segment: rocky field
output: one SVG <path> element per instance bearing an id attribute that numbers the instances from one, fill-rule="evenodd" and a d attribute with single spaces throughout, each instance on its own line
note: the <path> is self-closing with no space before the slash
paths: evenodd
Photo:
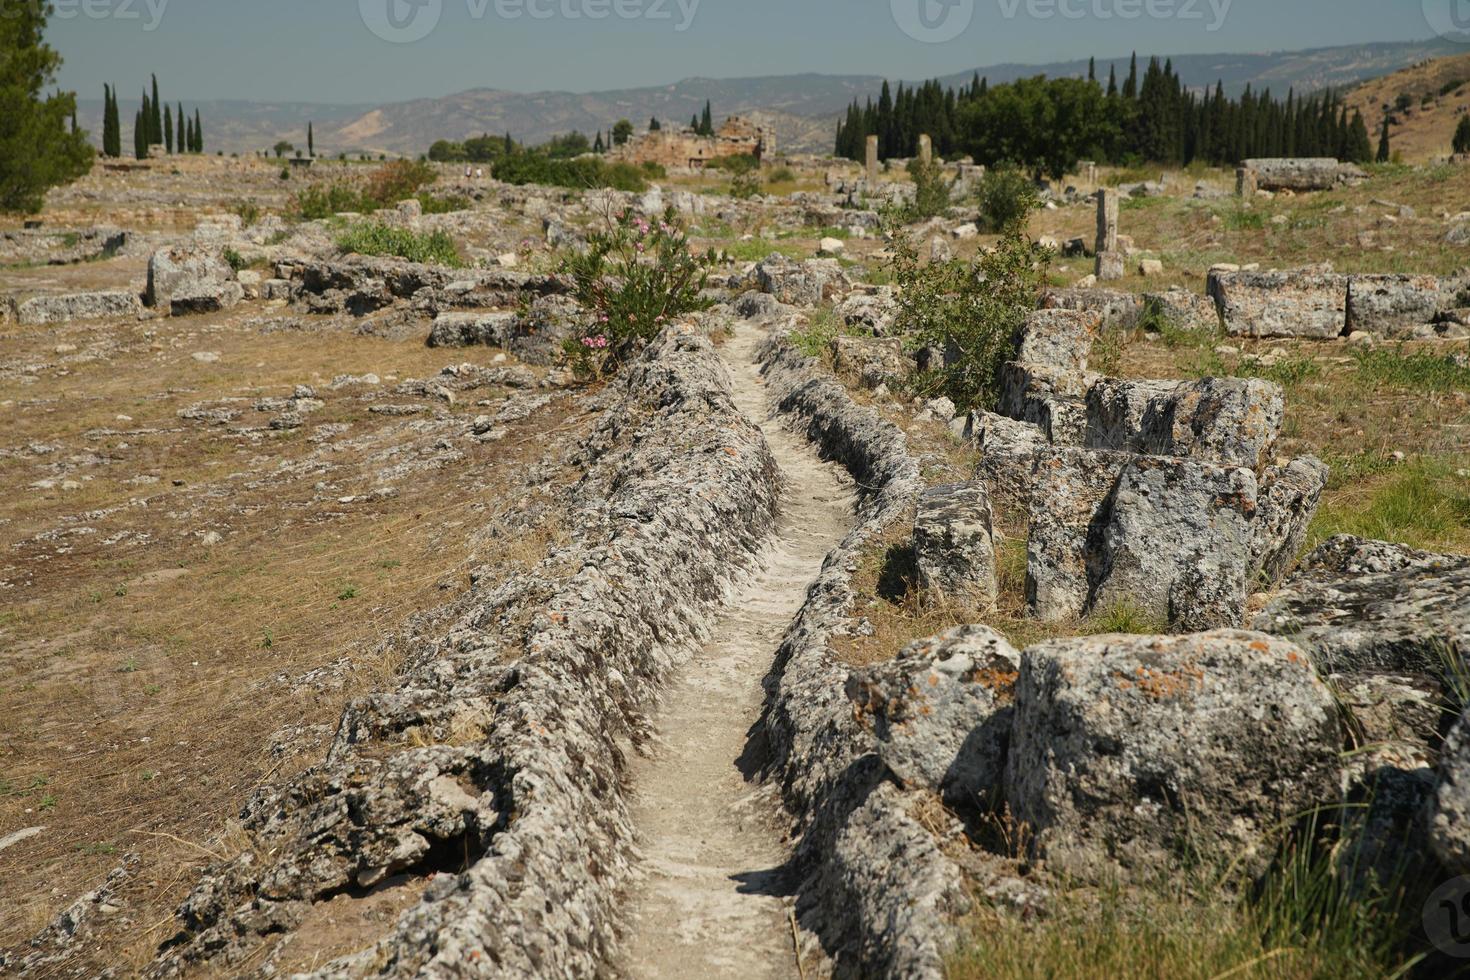
<path id="1" fill-rule="evenodd" d="M 952 206 L 896 226 L 892 212 L 922 195 L 906 175 L 798 159 L 764 195 L 738 198 L 717 174 L 675 174 L 643 193 L 509 186 L 443 169 L 431 187 L 375 214 L 303 215 L 306 192 L 379 179 L 366 166 L 189 158 L 105 167 L 51 196 L 40 227 L 0 228 L 0 908 L 0 966 L 13 975 L 1273 977 L 1450 976 L 1459 961 L 1436 908 L 1470 893 L 1470 720 L 1470 270 L 1470 169 L 1449 166 L 1333 173 L 1309 190 L 1268 162 L 1243 174 L 1091 172 L 1045 189 L 1025 231 L 1055 252 L 996 369 L 994 398 L 960 406 L 936 382 L 972 352 L 918 342 L 904 240 L 923 275 L 1005 252 L 972 196 L 986 178 L 970 165 L 942 168 Z M 568 266 L 624 214 L 680 224 L 711 264 L 701 303 L 589 374 L 580 347 L 600 351 Z M 983 306 L 1002 284 L 968 274 L 950 285 Z"/>

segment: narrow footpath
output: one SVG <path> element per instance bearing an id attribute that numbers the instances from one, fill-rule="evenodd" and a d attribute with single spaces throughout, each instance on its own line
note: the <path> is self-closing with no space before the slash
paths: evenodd
<path id="1" fill-rule="evenodd" d="M 716 624 L 711 642 L 685 666 L 668 688 L 652 756 L 633 765 L 635 825 L 639 828 L 643 878 L 633 895 L 624 971 L 632 978 L 793 978 L 799 976 L 790 910 L 779 873 L 789 856 L 778 804 L 771 792 L 746 781 L 736 764 L 763 703 L 762 684 L 785 631 L 799 609 L 828 552 L 841 540 L 853 522 L 853 492 L 839 467 L 822 462 L 810 445 L 770 419 L 765 386 L 753 360 L 761 332 L 749 324 L 736 324 L 737 333 L 721 350 L 733 378 L 736 405 L 762 428 L 785 478 L 781 518 L 758 568 Z"/>

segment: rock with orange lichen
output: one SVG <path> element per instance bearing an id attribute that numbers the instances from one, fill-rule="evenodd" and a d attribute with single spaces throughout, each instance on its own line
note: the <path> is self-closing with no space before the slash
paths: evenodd
<path id="1" fill-rule="evenodd" d="M 908 787 L 934 790 L 960 806 L 995 798 L 1002 781 L 1011 721 L 1011 705 L 1021 656 L 1005 638 L 987 626 L 962 626 L 937 636 L 911 644 L 892 661 L 852 673 L 845 687 L 858 721 L 876 735 L 883 764 Z"/>
<path id="2" fill-rule="evenodd" d="M 1336 801 L 1341 735 L 1334 699 L 1302 650 L 1287 641 L 1244 631 L 1220 631 L 1179 637 L 1104 636 L 1042 643 L 1023 652 L 1007 767 L 1006 796 L 1014 820 L 1030 829 L 1035 854 L 1054 870 L 1084 879 L 1157 876 L 1184 860 L 1230 863 L 1249 874 L 1269 862 L 1280 829 L 1302 813 Z"/>

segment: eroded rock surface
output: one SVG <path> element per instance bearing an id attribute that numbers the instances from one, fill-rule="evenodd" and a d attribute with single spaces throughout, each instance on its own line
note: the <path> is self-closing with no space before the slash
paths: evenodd
<path id="1" fill-rule="evenodd" d="M 1035 829 L 1035 852 L 1053 869 L 1084 878 L 1105 878 L 1116 870 L 1148 880 L 1192 855 L 1259 871 L 1270 858 L 1278 829 L 1335 794 L 1340 738 L 1334 700 L 1302 651 L 1290 643 L 1259 634 L 1227 631 L 1182 637 L 1102 637 L 1044 643 L 1024 651 L 1017 687 L 1014 728 L 1007 773 L 1007 800 L 1016 819 Z"/>

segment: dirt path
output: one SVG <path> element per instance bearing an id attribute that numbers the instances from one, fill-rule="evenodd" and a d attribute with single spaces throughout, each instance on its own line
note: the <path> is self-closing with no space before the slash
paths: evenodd
<path id="1" fill-rule="evenodd" d="M 761 425 L 786 478 L 782 517 L 762 564 L 717 624 L 712 642 L 693 658 L 671 685 L 658 723 L 660 738 L 652 759 L 640 759 L 633 768 L 637 795 L 633 816 L 640 831 L 645 879 L 635 892 L 625 971 L 635 978 L 788 977 L 799 976 L 781 868 L 789 856 L 776 803 L 768 791 L 746 782 L 736 764 L 762 703 L 762 685 L 781 639 L 827 554 L 851 525 L 853 494 L 837 468 L 821 462 L 807 443 L 768 418 L 764 383 L 752 362 L 758 330 L 743 326 L 723 350 L 741 410 Z"/>

